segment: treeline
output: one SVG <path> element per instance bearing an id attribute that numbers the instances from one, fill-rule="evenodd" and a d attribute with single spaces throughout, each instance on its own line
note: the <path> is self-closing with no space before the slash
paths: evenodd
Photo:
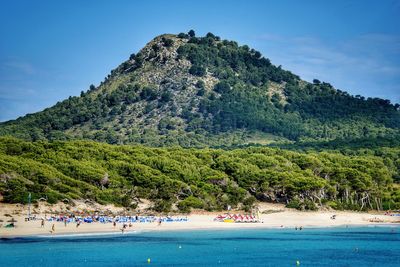
<path id="1" fill-rule="evenodd" d="M 250 209 L 256 200 L 284 203 L 291 207 L 314 210 L 322 206 L 329 206 L 336 209 L 352 209 L 356 210 L 400 208 L 400 190 L 392 180 L 399 175 L 398 171 L 400 148 L 381 149 L 384 153 L 363 153 L 347 155 L 337 152 L 296 152 L 277 148 L 257 147 L 229 150 L 211 149 L 155 148 L 140 146 L 129 146 L 111 145 L 87 141 L 49 141 L 28 142 L 13 138 L 3 137 L 0 141 L 0 192 L 4 202 L 15 203 L 26 203 L 29 192 L 34 200 L 43 199 L 51 203 L 64 200 L 87 199 L 101 203 L 109 203 L 129 207 L 135 207 L 141 198 L 152 199 L 155 211 L 168 211 L 175 208 L 186 213 L 192 208 L 199 208 L 209 210 L 221 210 L 229 206 Z"/>

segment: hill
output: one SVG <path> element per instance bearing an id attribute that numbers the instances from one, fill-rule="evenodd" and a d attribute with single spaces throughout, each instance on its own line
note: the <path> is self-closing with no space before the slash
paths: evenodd
<path id="1" fill-rule="evenodd" d="M 88 139 L 115 144 L 139 143 L 154 146 L 178 145 L 186 147 L 226 146 L 253 143 L 268 144 L 272 142 L 285 143 L 296 141 L 331 141 L 337 139 L 383 138 L 399 134 L 400 124 L 399 104 L 393 105 L 387 100 L 354 96 L 334 88 L 328 83 L 315 80 L 311 83 L 302 80 L 296 75 L 272 64 L 258 52 L 245 45 L 239 46 L 236 42 L 224 40 L 210 33 L 203 37 L 198 37 L 192 32 L 177 35 L 167 34 L 156 37 L 142 49 L 112 71 L 98 87 L 90 86 L 89 90 L 76 97 L 71 97 L 43 111 L 0 124 L 0 135 L 10 135 L 27 140 L 55 140 Z"/>
<path id="2" fill-rule="evenodd" d="M 102 204 L 111 203 L 121 206 L 135 208 L 142 199 L 150 199 L 153 204 L 152 208 L 157 211 L 177 210 L 187 213 L 191 208 L 211 210 L 223 210 L 229 205 L 235 208 L 250 209 L 256 200 L 283 203 L 289 207 L 311 210 L 324 206 L 340 209 L 366 210 L 371 209 L 400 209 L 400 187 L 393 183 L 393 179 L 400 179 L 400 148 L 386 148 L 353 150 L 352 156 L 334 151 L 314 152 L 297 152 L 275 148 L 259 147 L 229 150 L 213 149 L 155 148 L 136 145 L 112 145 L 90 141 L 44 141 L 30 142 L 1 137 L 0 142 L 0 201 L 11 203 L 26 203 L 30 192 L 34 202 L 41 199 L 53 203 L 63 200 L 71 203 L 77 199 L 97 202 Z"/>

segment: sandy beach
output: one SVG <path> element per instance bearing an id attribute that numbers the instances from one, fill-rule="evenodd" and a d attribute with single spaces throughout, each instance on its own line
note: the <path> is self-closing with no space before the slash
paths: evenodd
<path id="1" fill-rule="evenodd" d="M 133 232 L 152 231 L 219 229 L 267 228 L 292 228 L 302 226 L 304 230 L 308 227 L 325 227 L 354 226 L 392 224 L 400 225 L 400 217 L 390 216 L 377 212 L 373 213 L 342 211 L 323 211 L 307 212 L 284 208 L 284 205 L 263 203 L 259 205 L 261 214 L 260 216 L 261 222 L 257 223 L 231 223 L 217 222 L 213 220 L 218 214 L 225 214 L 222 212 L 208 212 L 196 211 L 187 216 L 188 222 L 165 222 L 160 225 L 156 222 L 150 223 L 134 223 L 126 229 L 125 233 Z M 115 228 L 112 223 L 83 223 L 77 228 L 75 223 L 70 223 L 66 225 L 62 222 L 50 222 L 46 221 L 44 227 L 41 227 L 41 220 L 25 221 L 27 206 L 6 204 L 0 204 L 0 218 L 2 226 L 0 229 L 0 237 L 30 236 L 39 235 L 52 235 L 51 230 L 54 223 L 55 230 L 53 235 L 68 234 L 99 233 L 121 233 L 122 224 L 118 222 Z M 49 216 L 49 212 L 58 213 L 66 212 L 62 204 L 51 206 L 47 204 L 36 208 L 35 213 L 37 218 Z M 122 213 L 123 209 L 110 206 L 100 208 L 110 211 Z M 7 228 L 3 227 L 12 219 L 16 220 L 15 224 L 15 228 Z M 79 204 L 75 209 L 83 209 Z M 244 213 L 239 211 L 232 211 L 231 213 Z M 331 215 L 336 215 L 336 219 L 331 219 Z M 171 215 L 183 217 L 186 215 Z M 100 207 L 94 207 L 97 211 Z"/>

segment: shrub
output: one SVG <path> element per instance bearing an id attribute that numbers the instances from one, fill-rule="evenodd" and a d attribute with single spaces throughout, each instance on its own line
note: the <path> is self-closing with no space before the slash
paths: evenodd
<path id="1" fill-rule="evenodd" d="M 304 205 L 304 209 L 307 210 L 313 210 L 313 211 L 318 209 L 318 208 L 314 202 L 310 200 L 306 199 L 306 201 L 305 199 L 303 203 Z"/>
<path id="2" fill-rule="evenodd" d="M 155 100 L 157 97 L 157 91 L 156 89 L 152 87 L 147 86 L 145 87 L 144 87 L 140 94 L 141 99 L 144 100 Z"/>
<path id="3" fill-rule="evenodd" d="M 197 94 L 198 96 L 202 96 L 205 95 L 206 91 L 204 88 L 202 88 L 198 90 Z"/>
<path id="4" fill-rule="evenodd" d="M 196 84 L 196 87 L 200 89 L 204 89 L 205 88 L 205 84 L 203 80 L 198 80 Z"/>
<path id="5" fill-rule="evenodd" d="M 202 200 L 193 196 L 190 196 L 178 203 L 178 209 L 182 212 L 186 213 L 190 212 L 191 208 L 193 208 L 200 209 L 204 207 L 204 204 Z"/>
<path id="6" fill-rule="evenodd" d="M 343 208 L 341 204 L 339 202 L 335 201 L 327 201 L 326 204 L 327 206 L 332 208 L 336 210 L 343 210 Z"/>
<path id="7" fill-rule="evenodd" d="M 247 212 L 251 211 L 252 208 L 256 200 L 257 199 L 253 196 L 248 196 L 250 197 L 245 198 L 243 202 L 243 209 Z"/>
<path id="8" fill-rule="evenodd" d="M 163 42 L 165 47 L 171 47 L 173 45 L 174 41 L 171 39 L 167 38 L 163 38 Z"/>
<path id="9" fill-rule="evenodd" d="M 286 206 L 288 208 L 292 208 L 296 209 L 301 210 L 302 207 L 301 202 L 298 198 L 292 198 Z"/>
<path id="10" fill-rule="evenodd" d="M 189 35 L 184 33 L 179 33 L 178 36 L 178 38 L 185 39 L 189 38 Z"/>
<path id="11" fill-rule="evenodd" d="M 164 103 L 167 102 L 169 102 L 172 98 L 172 94 L 170 93 L 172 92 L 166 91 L 164 92 L 163 92 L 161 96 L 160 101 Z"/>
<path id="12" fill-rule="evenodd" d="M 188 33 L 189 36 L 191 37 L 195 37 L 195 31 L 191 29 Z"/>
<path id="13" fill-rule="evenodd" d="M 204 76 L 206 73 L 206 69 L 204 67 L 197 65 L 192 65 L 190 69 L 189 68 L 189 73 L 196 76 Z"/>
<path id="14" fill-rule="evenodd" d="M 302 201 L 300 200 L 296 197 L 292 198 L 286 206 L 286 207 L 290 208 L 294 208 L 300 210 L 317 210 L 318 208 L 314 202 L 308 199 Z"/>
<path id="15" fill-rule="evenodd" d="M 159 199 L 154 202 L 152 209 L 158 212 L 168 212 L 170 211 L 172 206 L 172 202 L 169 200 Z"/>
<path id="16" fill-rule="evenodd" d="M 229 83 L 226 82 L 226 81 L 222 81 L 218 83 L 214 86 L 214 91 L 216 91 L 216 92 L 221 94 L 226 93 L 230 91 L 230 87 Z"/>

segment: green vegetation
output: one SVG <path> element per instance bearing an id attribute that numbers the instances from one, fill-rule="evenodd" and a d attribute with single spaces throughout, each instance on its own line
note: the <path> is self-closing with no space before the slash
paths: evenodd
<path id="1" fill-rule="evenodd" d="M 65 199 L 89 199 L 102 203 L 111 203 L 128 207 L 135 207 L 141 197 L 152 200 L 156 211 L 169 211 L 175 203 L 180 212 L 187 212 L 191 209 L 222 210 L 229 205 L 249 210 L 255 200 L 284 203 L 293 208 L 312 210 L 323 205 L 327 205 L 337 209 L 355 209 L 355 210 L 400 208 L 400 188 L 392 182 L 399 177 L 400 157 L 400 148 L 383 147 L 375 150 L 354 150 L 351 156 L 336 151 L 312 152 L 298 152 L 276 148 L 256 147 L 228 150 L 213 149 L 153 148 L 141 146 L 111 145 L 89 141 L 45 141 L 29 142 L 4 136 L 0 140 L 0 193 L 3 197 L 3 201 L 13 203 L 25 203 L 29 191 L 34 201 L 43 198 L 52 203 Z"/>
<path id="2" fill-rule="evenodd" d="M 214 132 L 220 132 L 238 128 L 253 129 L 271 133 L 294 140 L 309 139 L 327 139 L 373 137 L 398 132 L 400 125 L 400 116 L 398 110 L 399 105 L 391 105 L 389 100 L 373 98 L 366 99 L 360 96 L 353 97 L 347 93 L 335 89 L 328 83 L 314 80 L 314 84 L 304 82 L 297 76 L 271 64 L 268 59 L 261 57 L 260 53 L 246 46 L 239 46 L 235 41 L 219 41 L 219 37 L 209 34 L 202 38 L 193 37 L 189 39 L 188 43 L 178 48 L 179 56 L 190 60 L 194 69 L 206 69 L 220 80 L 214 87 L 214 91 L 221 95 L 217 97 L 211 94 L 200 102 L 200 110 L 204 116 L 203 127 Z"/>

